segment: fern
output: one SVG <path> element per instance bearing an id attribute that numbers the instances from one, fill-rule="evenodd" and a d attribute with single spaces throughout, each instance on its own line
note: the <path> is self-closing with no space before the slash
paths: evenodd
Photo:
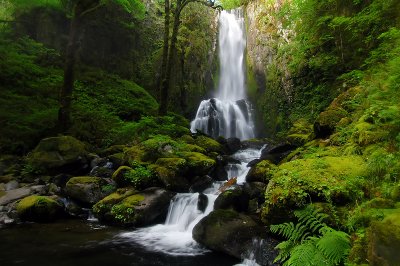
<path id="1" fill-rule="evenodd" d="M 295 211 L 295 215 L 299 222 L 295 225 L 293 222 L 274 225 L 270 225 L 271 232 L 279 234 L 288 239 L 278 244 L 275 248 L 279 250 L 279 255 L 275 258 L 275 262 L 283 262 L 283 265 L 291 266 L 304 265 L 337 265 L 342 262 L 347 255 L 350 248 L 350 240 L 348 235 L 344 232 L 335 230 L 324 223 L 324 219 L 328 218 L 326 214 L 322 213 L 311 205 L 302 210 Z"/>

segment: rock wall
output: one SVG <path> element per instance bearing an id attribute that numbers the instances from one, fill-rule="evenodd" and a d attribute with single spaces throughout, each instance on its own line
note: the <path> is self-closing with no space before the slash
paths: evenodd
<path id="1" fill-rule="evenodd" d="M 279 49 L 289 42 L 294 33 L 288 25 L 283 26 L 284 18 L 276 16 L 277 12 L 281 9 L 283 4 L 289 0 L 268 1 L 262 0 L 252 0 L 245 7 L 245 11 L 247 30 L 247 78 L 250 97 L 256 108 L 258 130 L 269 136 L 273 136 L 278 132 L 288 127 L 287 111 L 292 101 L 292 96 L 293 88 L 289 71 L 287 67 L 288 61 L 284 53 Z"/>

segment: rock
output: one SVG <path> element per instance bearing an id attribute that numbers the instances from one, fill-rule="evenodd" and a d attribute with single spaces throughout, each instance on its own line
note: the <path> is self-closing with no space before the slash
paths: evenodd
<path id="1" fill-rule="evenodd" d="M 49 197 L 43 196 L 31 195 L 23 199 L 18 203 L 16 208 L 18 215 L 22 220 L 44 222 L 53 220 L 59 216 L 62 212 L 62 205 L 58 202 Z"/>
<path id="2" fill-rule="evenodd" d="M 49 174 L 64 173 L 79 174 L 88 171 L 88 160 L 87 158 L 89 154 L 86 150 L 84 144 L 78 140 L 70 136 L 63 136 L 59 137 L 54 137 L 42 139 L 38 145 L 28 157 L 28 163 L 33 167 Z"/>
<path id="3" fill-rule="evenodd" d="M 260 160 L 268 160 L 275 164 L 277 164 L 289 154 L 292 150 L 296 149 L 296 146 L 286 143 L 282 143 L 277 145 L 269 147 L 264 148 L 261 152 Z"/>
<path id="4" fill-rule="evenodd" d="M 337 124 L 340 120 L 348 115 L 348 114 L 343 108 L 335 106 L 329 106 L 324 112 L 320 113 L 320 114 L 314 124 L 314 131 L 317 138 L 325 138 L 331 135 L 335 130 Z"/>
<path id="5" fill-rule="evenodd" d="M 226 156 L 217 156 L 216 159 L 216 165 L 214 169 L 210 175 L 212 176 L 214 180 L 219 181 L 223 181 L 228 179 L 228 175 L 226 170 L 225 167 L 226 167 L 228 163 L 227 158 Z"/>
<path id="6" fill-rule="evenodd" d="M 176 192 L 187 192 L 189 189 L 189 184 L 186 178 L 179 174 L 175 171 L 171 169 L 162 166 L 156 165 L 151 165 L 150 168 L 153 172 L 155 172 L 157 176 L 166 189 Z"/>
<path id="7" fill-rule="evenodd" d="M 213 211 L 199 222 L 194 228 L 192 232 L 193 237 L 195 240 L 209 249 L 225 253 L 238 258 L 247 251 L 248 247 L 251 246 L 253 238 L 266 236 L 266 230 L 249 217 L 231 210 L 224 210 L 221 209 Z"/>
<path id="8" fill-rule="evenodd" d="M 218 195 L 218 196 L 214 203 L 214 208 L 215 210 L 220 209 L 232 209 L 238 212 L 246 212 L 248 208 L 249 200 L 249 199 L 248 195 L 244 193 L 242 187 L 237 185 L 233 185 L 230 189 L 226 190 Z"/>
<path id="9" fill-rule="evenodd" d="M 170 201 L 174 195 L 174 193 L 165 190 L 161 188 L 149 188 L 140 192 L 135 190 L 121 189 L 98 202 L 93 207 L 93 214 L 101 221 L 108 223 L 120 225 L 146 226 L 158 221 L 165 219 L 168 209 Z"/>
<path id="10" fill-rule="evenodd" d="M 191 182 L 192 184 L 189 189 L 189 191 L 193 193 L 197 192 L 201 192 L 203 191 L 212 185 L 213 181 L 213 180 L 210 176 L 206 175 L 207 176 L 198 176 L 193 178 Z"/>
<path id="11" fill-rule="evenodd" d="M 227 141 L 226 146 L 228 149 L 230 154 L 232 154 L 240 150 L 241 146 L 241 142 L 239 138 L 228 138 Z"/>
<path id="12" fill-rule="evenodd" d="M 90 165 L 90 166 L 93 170 L 93 168 L 102 166 L 106 165 L 107 161 L 107 159 L 106 158 L 102 158 L 97 155 L 91 160 Z"/>
<path id="13" fill-rule="evenodd" d="M 93 205 L 94 204 L 112 192 L 107 189 L 111 182 L 106 182 L 108 180 L 97 177 L 83 176 L 78 177 L 73 177 L 67 182 L 65 191 L 68 196 L 76 200 L 85 204 Z"/>
<path id="14" fill-rule="evenodd" d="M 296 121 L 295 121 L 290 129 L 286 138 L 289 143 L 295 146 L 301 146 L 314 139 L 315 135 L 314 136 L 313 125 L 308 122 L 308 121 L 304 119 L 300 119 Z"/>
<path id="15" fill-rule="evenodd" d="M 111 178 L 114 172 L 115 171 L 107 167 L 100 166 L 96 166 L 90 171 L 89 176 L 93 176 L 105 178 Z"/>
<path id="16" fill-rule="evenodd" d="M 387 216 L 383 221 L 379 221 L 373 222 L 371 226 L 368 230 L 368 236 L 369 240 L 368 247 L 368 260 L 371 265 L 399 265 L 400 236 L 400 211 L 399 211 Z"/>
<path id="17" fill-rule="evenodd" d="M 208 152 L 215 152 L 220 153 L 218 154 L 224 153 L 224 149 L 222 145 L 215 140 L 211 138 L 202 135 L 195 137 L 195 145 L 199 146 L 204 149 Z"/>
<path id="18" fill-rule="evenodd" d="M 12 180 L 5 184 L 5 189 L 6 191 L 11 190 L 13 190 L 19 188 L 19 184 L 16 180 Z"/>
<path id="19" fill-rule="evenodd" d="M 2 205 L 6 205 L 12 202 L 30 195 L 31 191 L 31 189 L 27 187 L 22 187 L 24 188 L 20 188 L 13 190 L 6 191 L 3 196 L 0 197 L 0 206 Z"/>
<path id="20" fill-rule="evenodd" d="M 198 201 L 197 205 L 197 209 L 201 211 L 202 212 L 204 212 L 206 210 L 208 203 L 208 198 L 205 194 L 201 193 L 199 193 Z"/>
<path id="21" fill-rule="evenodd" d="M 270 172 L 276 168 L 276 166 L 269 161 L 267 160 L 262 160 L 256 164 L 251 168 L 246 176 L 246 182 L 259 182 L 268 183 L 271 178 L 272 178 L 272 173 Z"/>
<path id="22" fill-rule="evenodd" d="M 272 141 L 264 139 L 252 139 L 248 140 L 245 140 L 241 142 L 241 145 L 242 149 L 247 149 L 251 148 L 252 149 L 256 149 L 258 150 L 267 145 L 267 146 L 271 146 L 272 145 Z"/>
<path id="23" fill-rule="evenodd" d="M 72 176 L 71 175 L 63 174 L 60 174 L 56 175 L 52 180 L 52 184 L 53 182 L 56 186 L 61 187 L 65 187 L 65 186 L 68 181 Z"/>
<path id="24" fill-rule="evenodd" d="M 116 182 L 119 187 L 129 186 L 129 182 L 126 180 L 124 175 L 130 171 L 134 170 L 130 167 L 126 166 L 120 166 L 112 175 L 112 179 Z"/>
<path id="25" fill-rule="evenodd" d="M 126 159 L 125 161 L 124 153 L 117 153 L 108 156 L 108 160 L 112 163 L 115 168 L 116 168 L 123 165 L 127 163 Z"/>
<path id="26" fill-rule="evenodd" d="M 185 159 L 187 162 L 188 171 L 187 172 L 188 176 L 198 176 L 207 175 L 213 170 L 216 165 L 216 161 L 201 153 L 195 152 L 182 152 L 179 154 L 181 158 Z"/>
<path id="27" fill-rule="evenodd" d="M 263 216 L 264 222 L 275 224 L 281 223 L 287 219 L 288 215 L 293 209 L 298 208 L 299 202 L 326 202 L 328 195 L 330 201 L 337 205 L 344 205 L 356 200 L 359 195 L 364 193 L 362 185 L 357 185 L 360 177 L 365 176 L 367 168 L 367 164 L 361 156 L 343 156 L 339 157 L 328 156 L 317 158 L 299 159 L 282 164 L 274 171 L 265 191 L 265 203 L 263 206 Z"/>
<path id="28" fill-rule="evenodd" d="M 99 154 L 104 157 L 105 156 L 109 156 L 114 154 L 123 153 L 123 152 L 126 147 L 125 145 L 114 145 L 106 149 L 101 151 Z"/>
<path id="29" fill-rule="evenodd" d="M 0 215 L 0 225 L 11 225 L 15 223 L 15 220 L 11 218 L 6 214 L 8 213 L 1 212 Z"/>
<path id="30" fill-rule="evenodd" d="M 31 191 L 33 194 L 37 194 L 42 195 L 46 194 L 47 190 L 45 185 L 33 185 L 35 186 L 31 186 Z"/>

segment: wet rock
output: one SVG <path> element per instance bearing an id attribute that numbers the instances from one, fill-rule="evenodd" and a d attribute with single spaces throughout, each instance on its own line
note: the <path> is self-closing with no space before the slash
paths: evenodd
<path id="1" fill-rule="evenodd" d="M 0 225 L 11 225 L 15 223 L 15 220 L 11 218 L 6 214 L 8 213 L 2 212 L 0 214 Z"/>
<path id="2" fill-rule="evenodd" d="M 260 159 L 263 160 L 268 160 L 275 164 L 277 164 L 283 160 L 289 153 L 295 149 L 296 149 L 296 146 L 286 143 L 282 143 L 271 147 L 267 147 L 262 150 L 261 153 Z"/>
<path id="3" fill-rule="evenodd" d="M 111 178 L 113 174 L 114 170 L 111 169 L 107 167 L 101 166 L 96 166 L 90 171 L 89 175 L 92 176 L 100 177 L 105 178 Z"/>
<path id="4" fill-rule="evenodd" d="M 207 176 L 198 176 L 192 179 L 192 184 L 189 189 L 189 191 L 193 193 L 197 192 L 201 192 L 212 185 L 213 180 L 210 176 L 206 175 Z"/>
<path id="5" fill-rule="evenodd" d="M 94 205 L 93 210 L 94 215 L 101 221 L 112 224 L 123 225 L 144 226 L 149 225 L 157 221 L 161 221 L 166 217 L 170 201 L 175 194 L 162 188 L 149 188 L 140 192 L 130 189 L 119 189 L 116 193 L 111 194 Z"/>
<path id="6" fill-rule="evenodd" d="M 199 222 L 194 228 L 192 234 L 195 240 L 209 249 L 225 253 L 238 258 L 248 250 L 248 248 L 252 243 L 252 238 L 266 236 L 266 229 L 260 226 L 248 216 L 236 212 L 232 210 L 226 210 L 220 209 L 213 211 Z"/>
<path id="7" fill-rule="evenodd" d="M 201 193 L 200 193 L 198 198 L 197 209 L 201 211 L 202 212 L 204 212 L 206 210 L 208 203 L 208 198 L 205 194 Z"/>
<path id="8" fill-rule="evenodd" d="M 107 185 L 112 184 L 105 179 L 97 177 L 82 176 L 80 177 L 74 177 L 69 180 L 66 185 L 65 191 L 68 196 L 82 203 L 92 205 L 111 193 L 113 191 L 109 191 Z"/>
<path id="9" fill-rule="evenodd" d="M 214 180 L 218 181 L 222 181 L 227 180 L 228 174 L 227 176 L 227 172 L 225 168 L 228 163 L 226 159 L 228 158 L 225 156 L 217 156 L 216 161 L 216 165 L 213 171 L 210 175 L 212 176 Z"/>
<path id="10" fill-rule="evenodd" d="M 236 185 L 229 188 L 231 189 L 226 190 L 220 194 L 218 196 L 214 203 L 214 208 L 215 210 L 220 209 L 232 209 L 238 212 L 246 212 L 248 208 L 249 200 L 249 198 L 247 194 L 245 194 L 241 186 Z"/>
<path id="11" fill-rule="evenodd" d="M 239 138 L 228 138 L 227 140 L 226 147 L 227 147 L 230 154 L 232 154 L 240 150 L 241 146 L 241 142 Z"/>
<path id="12" fill-rule="evenodd" d="M 60 174 L 56 175 L 52 180 L 52 184 L 53 183 L 59 187 L 65 187 L 65 186 L 68 181 L 72 176 L 67 174 Z"/>

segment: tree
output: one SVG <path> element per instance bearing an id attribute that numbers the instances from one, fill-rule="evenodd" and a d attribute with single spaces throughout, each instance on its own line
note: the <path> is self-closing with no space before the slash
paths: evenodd
<path id="1" fill-rule="evenodd" d="M 60 90 L 59 97 L 59 108 L 58 119 L 59 129 L 63 132 L 69 129 L 71 122 L 71 111 L 72 95 L 74 88 L 74 84 L 75 80 L 74 71 L 76 63 L 77 53 L 79 46 L 79 40 L 83 27 L 84 20 L 89 17 L 88 15 L 109 4 L 115 4 L 120 6 L 127 12 L 136 18 L 143 18 L 145 13 L 145 8 L 141 0 L 15 0 L 11 2 L 14 6 L 16 10 L 21 9 L 31 9 L 40 6 L 48 6 L 60 8 L 63 10 L 70 19 L 70 24 L 65 56 L 63 85 Z"/>
<path id="2" fill-rule="evenodd" d="M 165 0 L 165 11 L 164 30 L 165 28 L 164 36 L 163 53 L 161 69 L 160 81 L 160 98 L 159 115 L 166 115 L 168 108 L 168 100 L 169 96 L 171 75 L 173 64 L 176 54 L 176 46 L 179 28 L 181 23 L 180 16 L 183 9 L 190 3 L 194 2 L 199 3 L 205 5 L 214 9 L 221 10 L 222 6 L 218 5 L 214 5 L 214 1 L 202 0 L 178 0 L 174 3 L 170 3 L 169 0 Z M 170 26 L 170 20 L 171 12 L 173 15 L 173 20 L 172 33 L 171 37 L 169 36 Z"/>

